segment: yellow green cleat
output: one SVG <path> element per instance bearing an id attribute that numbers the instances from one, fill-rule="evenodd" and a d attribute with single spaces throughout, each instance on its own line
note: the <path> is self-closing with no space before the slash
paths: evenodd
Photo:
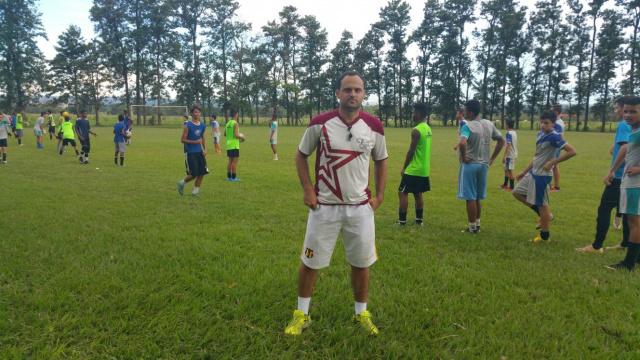
<path id="1" fill-rule="evenodd" d="M 548 240 L 543 240 L 541 237 L 541 235 L 539 235 L 534 238 L 534 239 L 530 240 L 535 243 L 551 243 L 551 238 L 547 239 Z"/>
<path id="2" fill-rule="evenodd" d="M 355 315 L 354 317 L 354 321 L 360 323 L 360 324 L 364 330 L 365 329 L 369 334 L 374 335 L 378 335 L 379 331 L 376 326 L 372 323 L 372 317 L 369 311 L 364 311 L 359 315 Z"/>
<path id="3" fill-rule="evenodd" d="M 301 334 L 303 330 L 309 326 L 311 322 L 310 316 L 305 314 L 299 310 L 294 310 L 293 317 L 285 329 L 285 334 L 288 335 L 296 336 Z"/>

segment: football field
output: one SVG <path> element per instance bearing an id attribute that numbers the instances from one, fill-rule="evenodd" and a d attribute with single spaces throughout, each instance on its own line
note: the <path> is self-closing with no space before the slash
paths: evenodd
<path id="1" fill-rule="evenodd" d="M 456 128 L 434 127 L 430 177 L 432 190 L 425 195 L 425 227 L 392 227 L 397 218 L 399 174 L 409 143 L 410 129 L 386 128 L 388 179 L 384 202 L 375 214 L 378 261 L 372 267 L 368 307 L 381 334 L 371 338 L 351 321 L 354 306 L 348 267 L 340 241 L 328 268 L 321 270 L 311 302 L 312 325 L 295 339 L 282 333 L 297 304 L 297 274 L 309 209 L 304 206 L 293 157 L 305 127 L 279 127 L 277 161 L 272 160 L 267 126 L 239 126 L 248 139 L 241 144 L 237 183 L 226 181 L 226 152 L 217 156 L 207 127 L 209 175 L 205 176 L 198 198 L 192 197 L 193 182 L 186 185 L 184 197 L 177 194 L 176 183 L 186 175 L 180 128 L 134 127 L 132 145 L 127 147 L 125 167 L 115 166 L 112 127 L 95 127 L 89 165 L 80 165 L 71 148 L 60 158 L 46 133 L 43 150 L 37 150 L 31 127 L 25 130 L 24 147 L 17 147 L 15 138 L 9 138 L 7 164 L 0 167 L 0 358 L 220 359 L 305 358 L 336 359 L 477 359 L 606 359 L 632 359 L 640 357 L 639 275 L 603 268 L 624 259 L 623 251 L 607 251 L 602 255 L 574 251 L 593 242 L 597 206 L 604 187 L 602 180 L 609 168 L 614 134 L 568 132 L 564 136 L 579 154 L 561 165 L 561 192 L 550 194 L 550 208 L 557 220 L 551 223 L 551 245 L 527 242 L 537 234 L 534 213 L 497 186 L 504 180 L 500 160 L 490 168 L 487 195 L 482 208 L 482 233 L 475 235 L 459 233 L 467 224 L 464 201 L 456 199 L 458 164 L 453 147 L 457 140 Z M 536 131 L 518 130 L 517 174 L 533 159 Z M 620 243 L 622 231 L 611 228 L 604 247 Z M 413 200 L 410 196 L 408 222 L 414 221 Z"/>

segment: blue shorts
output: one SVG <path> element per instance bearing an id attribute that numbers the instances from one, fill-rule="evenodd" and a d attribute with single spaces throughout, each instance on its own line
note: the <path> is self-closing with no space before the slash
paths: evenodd
<path id="1" fill-rule="evenodd" d="M 458 184 L 458 198 L 465 200 L 480 200 L 486 198 L 486 189 L 488 173 L 488 166 L 477 163 L 461 163 L 459 171 Z"/>
<path id="2" fill-rule="evenodd" d="M 532 170 L 521 179 L 513 190 L 513 193 L 518 194 L 525 195 L 527 203 L 538 206 L 549 206 L 549 185 L 552 180 L 552 176 L 542 176 L 534 175 Z"/>
<path id="3" fill-rule="evenodd" d="M 620 213 L 630 215 L 640 215 L 640 210 L 639 212 L 640 204 L 640 188 L 620 188 L 620 200 L 619 209 Z"/>
<path id="4" fill-rule="evenodd" d="M 556 152 L 555 158 L 559 158 L 561 155 L 561 150 L 559 147 Z"/>
<path id="5" fill-rule="evenodd" d="M 214 136 L 213 138 L 214 142 L 214 144 L 216 144 L 220 141 L 218 141 L 218 137 Z"/>

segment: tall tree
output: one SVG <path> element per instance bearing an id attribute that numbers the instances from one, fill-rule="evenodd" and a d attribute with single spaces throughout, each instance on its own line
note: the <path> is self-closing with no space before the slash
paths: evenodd
<path id="1" fill-rule="evenodd" d="M 100 50 L 108 55 L 108 64 L 115 74 L 114 81 L 123 82 L 125 90 L 124 98 L 127 109 L 130 110 L 131 102 L 131 93 L 129 87 L 129 80 L 131 61 L 129 54 L 131 42 L 131 30 L 128 24 L 125 20 L 128 12 L 129 1 L 125 0 L 93 0 L 93 5 L 90 11 L 90 17 L 94 25 L 94 29 L 102 41 L 100 43 L 104 48 Z"/>
<path id="2" fill-rule="evenodd" d="M 623 16 L 628 19 L 628 22 L 631 27 L 631 37 L 629 40 L 629 45 L 627 51 L 627 58 L 630 64 L 630 68 L 628 72 L 628 78 L 623 83 L 623 93 L 638 95 L 640 94 L 640 68 L 638 65 L 638 61 L 640 61 L 640 0 L 617 0 L 617 4 L 622 7 Z"/>
<path id="3" fill-rule="evenodd" d="M 309 112 L 309 120 L 311 120 L 315 111 L 318 115 L 321 111 L 321 99 L 325 84 L 324 76 L 322 70 L 325 65 L 328 61 L 327 49 L 328 45 L 327 31 L 321 25 L 314 16 L 308 15 L 299 20 L 299 24 L 303 32 L 301 39 L 301 53 L 300 64 L 302 77 L 301 80 L 301 85 L 307 92 L 306 100 L 307 104 L 304 108 Z"/>
<path id="4" fill-rule="evenodd" d="M 407 62 L 406 53 L 410 40 L 407 34 L 407 28 L 410 21 L 409 12 L 411 8 L 408 3 L 402 0 L 390 0 L 388 4 L 380 10 L 380 20 L 375 26 L 384 31 L 387 35 L 390 48 L 387 52 L 387 62 L 392 70 L 393 74 L 394 93 L 397 98 L 397 113 L 394 107 L 394 123 L 396 127 L 398 119 L 402 125 L 403 113 L 403 97 L 408 95 L 403 92 L 407 73 L 411 69 L 406 69 Z"/>
<path id="5" fill-rule="evenodd" d="M 353 69 L 354 64 L 354 60 L 353 56 L 354 52 L 352 46 L 353 34 L 345 29 L 342 33 L 340 40 L 331 51 L 332 58 L 327 77 L 328 84 L 325 85 L 325 89 L 330 89 L 330 91 L 325 90 L 325 100 L 327 104 L 331 104 L 333 108 L 338 108 L 338 103 L 335 94 L 335 82 L 342 73 Z"/>
<path id="6" fill-rule="evenodd" d="M 624 42 L 622 35 L 622 26 L 621 22 L 622 18 L 621 14 L 614 10 L 610 9 L 605 9 L 602 14 L 603 22 L 600 33 L 598 35 L 598 45 L 595 50 L 596 58 L 596 71 L 595 75 L 600 95 L 600 100 L 602 112 L 602 124 L 601 131 L 604 132 L 605 128 L 606 115 L 610 113 L 609 109 L 610 89 L 610 82 L 616 76 L 615 72 L 618 63 L 622 60 L 623 56 L 622 46 Z"/>
<path id="7" fill-rule="evenodd" d="M 384 32 L 378 28 L 375 23 L 371 28 L 357 44 L 354 56 L 355 62 L 361 65 L 363 75 L 367 81 L 365 85 L 366 94 L 372 94 L 376 96 L 378 100 L 378 117 L 383 120 L 382 112 L 383 92 L 383 78 L 384 48 L 385 44 L 384 39 Z M 386 119 L 384 119 L 386 125 Z"/>
<path id="8" fill-rule="evenodd" d="M 105 64 L 108 62 L 105 55 L 101 52 L 102 47 L 95 39 L 86 45 L 86 50 L 84 68 L 84 76 L 81 93 L 89 100 L 86 102 L 90 104 L 95 114 L 95 125 L 100 126 L 99 116 L 100 110 L 106 96 L 110 95 L 109 84 L 112 81 L 108 70 Z"/>
<path id="9" fill-rule="evenodd" d="M 29 104 L 31 96 L 38 94 L 44 84 L 44 74 L 45 66 L 43 56 L 36 43 L 38 37 L 47 38 L 41 23 L 41 15 L 37 10 L 35 0 L 0 0 L 0 77 L 4 80 L 0 81 L 0 92 L 4 92 L 4 96 L 0 97 L 0 104 L 5 108 L 24 107 Z"/>
<path id="10" fill-rule="evenodd" d="M 607 0 L 592 0 L 589 4 L 590 8 L 587 13 L 592 18 L 592 36 L 591 40 L 590 63 L 587 74 L 588 78 L 586 92 L 586 100 L 584 121 L 582 130 L 587 131 L 588 129 L 589 112 L 590 100 L 593 89 L 593 85 L 594 63 L 596 42 L 597 30 L 598 30 L 596 22 L 601 16 L 601 11 L 602 7 Z"/>
<path id="11" fill-rule="evenodd" d="M 425 2 L 423 13 L 423 19 L 419 27 L 412 34 L 412 41 L 417 44 L 419 51 L 417 58 L 417 67 L 416 71 L 419 81 L 420 102 L 426 103 L 430 108 L 432 100 L 431 96 L 433 88 L 433 80 L 429 76 L 435 68 L 434 60 L 433 56 L 439 47 L 439 35 L 441 30 L 437 14 L 442 11 L 440 3 L 436 0 L 429 0 Z"/>
<path id="12" fill-rule="evenodd" d="M 575 83 L 573 90 L 577 103 L 570 111 L 575 111 L 576 115 L 576 130 L 580 129 L 580 117 L 584 108 L 584 103 L 587 85 L 586 81 L 587 61 L 589 58 L 589 51 L 590 39 L 589 35 L 591 28 L 587 23 L 586 14 L 584 6 L 580 0 L 567 0 L 571 11 L 567 17 L 567 21 L 570 27 L 570 31 L 568 35 L 570 36 L 569 56 L 568 61 L 576 70 L 574 75 Z"/>
<path id="13" fill-rule="evenodd" d="M 74 25 L 70 25 L 68 29 L 59 36 L 57 44 L 54 48 L 58 52 L 50 63 L 53 85 L 52 94 L 59 94 L 55 103 L 62 104 L 68 104 L 72 102 L 75 108 L 75 113 L 79 115 L 79 108 L 81 81 L 83 75 L 86 69 L 87 46 L 82 36 L 80 28 Z"/>

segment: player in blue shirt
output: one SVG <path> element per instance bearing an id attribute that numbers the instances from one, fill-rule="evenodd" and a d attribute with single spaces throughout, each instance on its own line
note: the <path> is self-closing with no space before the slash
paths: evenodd
<path id="1" fill-rule="evenodd" d="M 191 195 L 199 197 L 199 191 L 204 175 L 209 173 L 206 161 L 206 144 L 205 137 L 206 123 L 200 122 L 201 110 L 199 106 L 194 105 L 190 108 L 191 120 L 184 123 L 181 141 L 184 145 L 185 161 L 187 176 L 182 180 L 178 182 L 178 193 L 183 196 L 184 186 L 186 183 L 196 179 L 195 186 Z"/>
<path id="2" fill-rule="evenodd" d="M 114 125 L 114 138 L 115 150 L 114 161 L 115 165 L 118 165 L 118 156 L 120 153 L 120 166 L 124 166 L 124 158 L 126 150 L 125 139 L 126 126 L 124 122 L 125 118 L 123 115 L 119 115 L 118 120 L 119 122 Z"/>

